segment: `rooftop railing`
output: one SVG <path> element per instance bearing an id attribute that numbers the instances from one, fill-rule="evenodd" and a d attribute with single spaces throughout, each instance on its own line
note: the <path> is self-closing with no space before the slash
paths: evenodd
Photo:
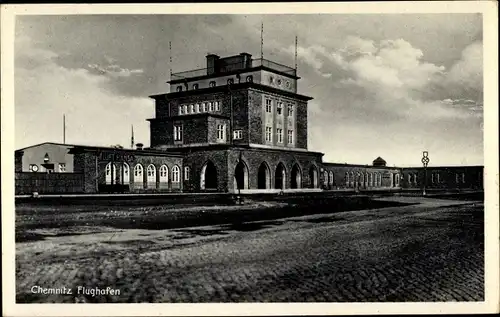
<path id="1" fill-rule="evenodd" d="M 244 71 L 247 69 L 258 67 L 260 66 L 269 68 L 273 70 L 294 76 L 296 76 L 296 69 L 275 62 L 268 60 L 259 58 L 257 59 L 252 59 L 250 65 L 244 65 L 244 61 L 240 61 L 236 63 L 234 63 L 219 65 L 218 69 L 212 68 L 204 68 L 180 72 L 172 73 L 171 80 L 180 80 L 204 76 L 209 75 L 221 75 L 230 72 L 239 70 L 240 71 Z"/>

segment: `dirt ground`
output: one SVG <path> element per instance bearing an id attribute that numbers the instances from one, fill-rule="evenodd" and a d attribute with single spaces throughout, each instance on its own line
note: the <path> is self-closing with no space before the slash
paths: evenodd
<path id="1" fill-rule="evenodd" d="M 475 301 L 484 298 L 483 250 L 484 246 L 483 206 L 481 202 L 429 199 L 414 197 L 386 197 L 382 200 L 341 203 L 337 200 L 310 203 L 258 202 L 247 201 L 244 205 L 206 206 L 166 206 L 160 203 L 147 206 L 129 206 L 106 202 L 99 204 L 36 205 L 18 204 L 16 212 L 16 286 L 18 302 L 194 302 L 339 301 Z M 112 287 L 121 291 L 119 296 L 61 295 L 34 294 L 31 289 L 35 284 L 42 287 L 97 288 Z"/>

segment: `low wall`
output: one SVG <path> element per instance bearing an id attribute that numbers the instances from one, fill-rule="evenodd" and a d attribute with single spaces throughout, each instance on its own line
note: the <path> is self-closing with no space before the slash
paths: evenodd
<path id="1" fill-rule="evenodd" d="M 41 194 L 68 193 L 84 193 L 83 184 L 83 173 L 50 173 L 16 172 L 15 175 L 15 195 L 29 194 L 36 192 Z"/>

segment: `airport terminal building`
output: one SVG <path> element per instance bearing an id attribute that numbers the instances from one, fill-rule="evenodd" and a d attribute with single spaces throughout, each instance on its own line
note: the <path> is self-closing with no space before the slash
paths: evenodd
<path id="1" fill-rule="evenodd" d="M 206 55 L 206 68 L 172 74 L 169 92 L 151 96 L 155 101 L 155 117 L 150 119 L 150 147 L 144 147 L 140 144 L 134 149 L 52 143 L 47 142 L 15 151 L 16 194 L 43 193 L 70 193 L 131 192 L 135 193 L 178 192 L 259 192 L 345 190 L 399 190 L 403 188 L 420 189 L 424 183 L 430 187 L 440 188 L 481 189 L 483 181 L 483 166 L 445 167 L 429 167 L 425 176 L 422 167 L 412 168 L 388 167 L 385 161 L 378 156 L 371 165 L 342 164 L 323 162 L 323 153 L 309 151 L 307 142 L 308 128 L 308 102 L 312 97 L 298 94 L 296 69 L 260 58 L 254 60 L 248 52 L 224 58 L 212 54 Z"/>

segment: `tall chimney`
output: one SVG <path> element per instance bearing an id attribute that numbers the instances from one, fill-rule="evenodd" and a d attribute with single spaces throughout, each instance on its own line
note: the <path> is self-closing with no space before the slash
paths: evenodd
<path id="1" fill-rule="evenodd" d="M 216 66 L 217 62 L 220 57 L 217 55 L 213 54 L 209 54 L 206 56 L 207 66 L 207 75 L 211 75 L 215 73 L 216 71 Z"/>
<path id="2" fill-rule="evenodd" d="M 242 68 L 244 69 L 253 67 L 252 66 L 251 64 L 252 60 L 252 55 L 244 52 L 245 53 L 240 53 L 240 56 L 242 56 Z"/>

